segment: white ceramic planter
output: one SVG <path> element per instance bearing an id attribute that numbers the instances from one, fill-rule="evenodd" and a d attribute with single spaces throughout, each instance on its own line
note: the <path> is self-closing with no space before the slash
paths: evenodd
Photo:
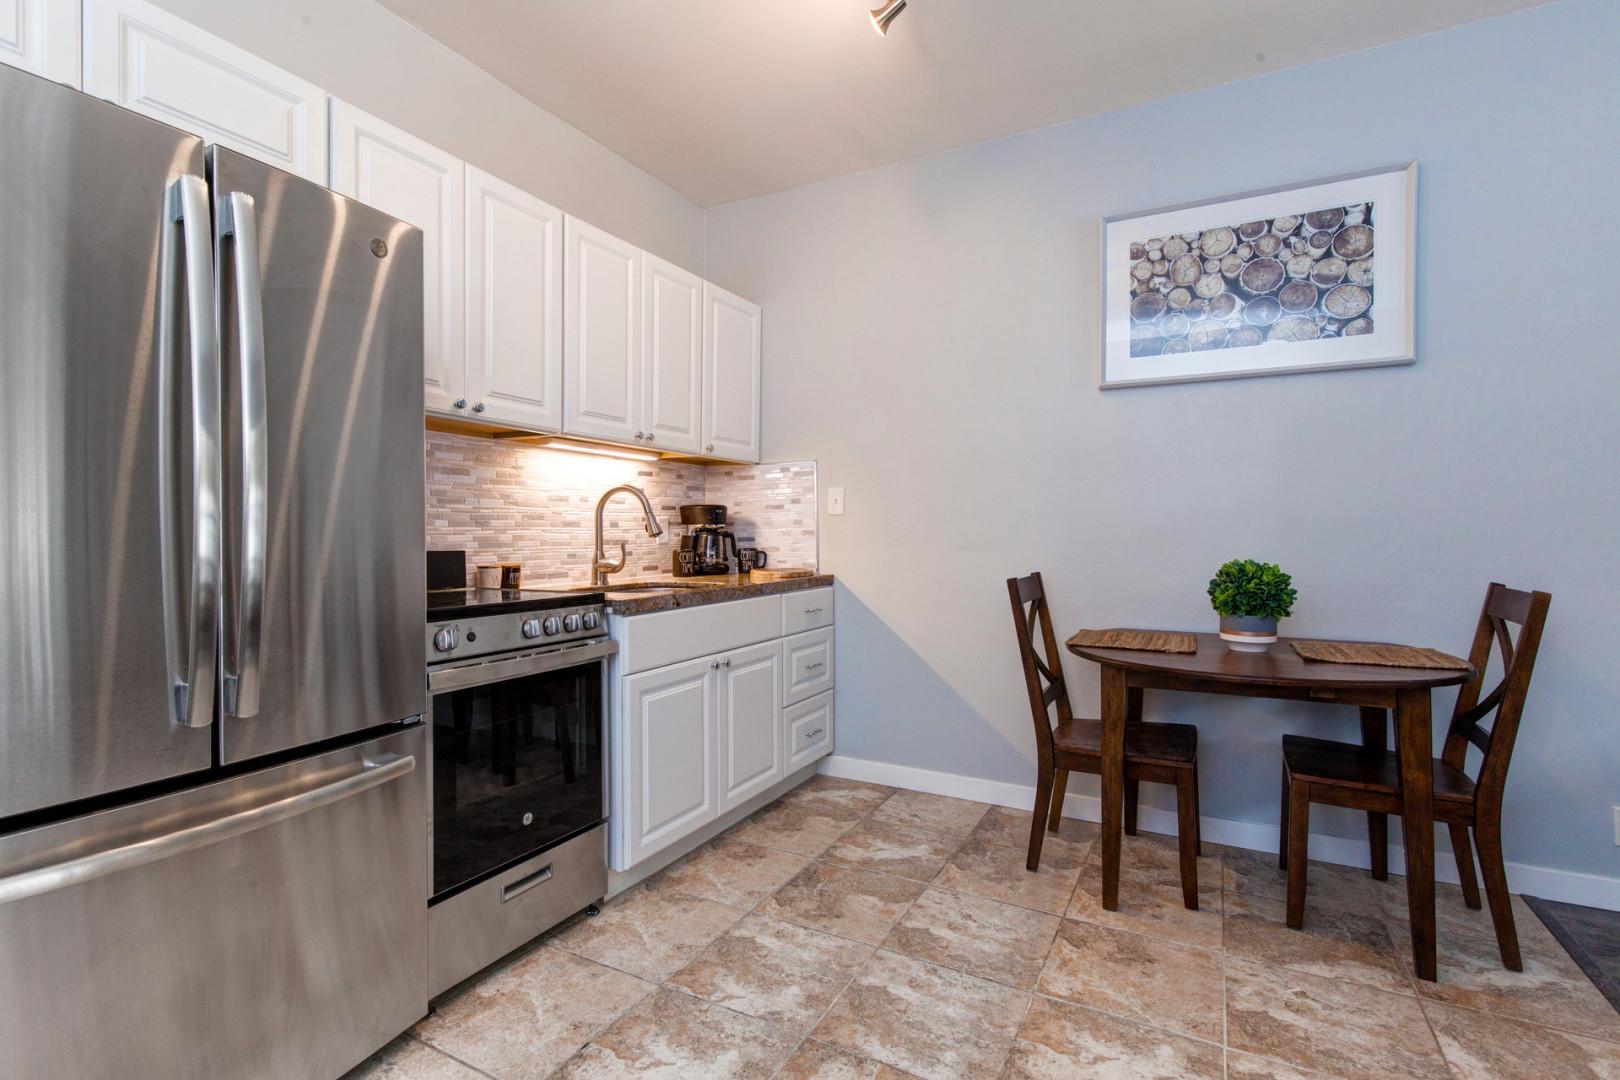
<path id="1" fill-rule="evenodd" d="M 1250 616 L 1221 616 L 1219 631 L 1220 636 L 1232 651 L 1263 653 L 1278 640 L 1277 629 L 1277 620 Z"/>

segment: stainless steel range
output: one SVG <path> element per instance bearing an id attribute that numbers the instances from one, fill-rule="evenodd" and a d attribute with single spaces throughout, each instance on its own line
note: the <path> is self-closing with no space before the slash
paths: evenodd
<path id="1" fill-rule="evenodd" d="M 602 595 L 524 590 L 450 589 L 429 591 L 426 630 L 432 727 L 431 896 L 429 912 L 429 994 L 437 995 L 571 915 L 601 899 L 607 888 L 605 849 L 606 794 L 605 775 L 606 664 L 617 648 L 607 635 Z"/>

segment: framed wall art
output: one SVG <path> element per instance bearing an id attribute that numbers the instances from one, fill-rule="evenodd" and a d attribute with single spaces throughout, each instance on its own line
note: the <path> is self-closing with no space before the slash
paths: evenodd
<path id="1" fill-rule="evenodd" d="M 1416 163 L 1405 164 L 1213 200 L 1105 218 L 1102 222 L 1103 339 L 1102 388 L 1412 363 L 1414 356 L 1414 223 Z"/>

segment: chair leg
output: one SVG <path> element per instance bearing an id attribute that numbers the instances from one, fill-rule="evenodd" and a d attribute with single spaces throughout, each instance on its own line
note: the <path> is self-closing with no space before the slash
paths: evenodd
<path id="1" fill-rule="evenodd" d="M 1286 763 L 1283 768 L 1280 804 L 1280 820 L 1278 860 L 1279 869 L 1287 870 L 1289 865 L 1288 855 L 1290 838 L 1289 825 L 1290 799 L 1290 780 Z"/>
<path id="2" fill-rule="evenodd" d="M 1522 971 L 1523 967 L 1506 878 L 1499 821 L 1475 822 L 1474 838 L 1478 849 L 1480 868 L 1504 966 L 1513 971 Z"/>
<path id="3" fill-rule="evenodd" d="M 1060 768 L 1056 770 L 1052 787 L 1051 807 L 1047 823 L 1048 831 L 1055 834 L 1059 832 L 1069 770 Z"/>
<path id="4" fill-rule="evenodd" d="M 1288 861 L 1287 903 L 1286 922 L 1290 928 L 1302 930 L 1307 882 L 1309 811 L 1309 783 L 1296 780 L 1288 786 L 1289 820 L 1287 837 Z"/>
<path id="5" fill-rule="evenodd" d="M 1471 909 L 1479 910 L 1482 905 L 1479 891 L 1475 876 L 1473 855 L 1467 825 L 1454 823 L 1449 825 L 1450 836 L 1459 876 L 1459 880 L 1466 906 Z"/>
<path id="6" fill-rule="evenodd" d="M 1195 760 L 1192 769 L 1193 813 L 1194 834 L 1196 853 L 1201 857 L 1204 853 L 1202 848 L 1201 833 L 1201 807 L 1199 791 L 1198 770 Z"/>
<path id="7" fill-rule="evenodd" d="M 1031 872 L 1038 871 L 1050 798 L 1054 780 L 1054 770 L 1048 766 L 1040 771 L 1037 778 L 1035 802 L 1033 809 L 1031 827 L 1031 835 L 1026 867 Z"/>
<path id="8" fill-rule="evenodd" d="M 1124 784 L 1124 816 L 1123 832 L 1128 835 L 1137 835 L 1137 829 L 1139 781 L 1127 778 Z"/>
<path id="9" fill-rule="evenodd" d="M 1372 878 L 1379 881 L 1388 881 L 1388 819 L 1386 814 L 1369 811 L 1367 815 L 1371 873 Z"/>
<path id="10" fill-rule="evenodd" d="M 1185 908 L 1189 910 L 1198 910 L 1197 851 L 1197 798 L 1195 780 L 1191 769 L 1178 770 L 1176 785 L 1180 874 Z"/>

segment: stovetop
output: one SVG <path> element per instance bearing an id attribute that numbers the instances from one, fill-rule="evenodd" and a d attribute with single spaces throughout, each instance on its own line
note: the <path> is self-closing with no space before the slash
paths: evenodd
<path id="1" fill-rule="evenodd" d="M 509 590 L 482 588 L 436 589 L 427 591 L 427 620 L 435 622 L 481 616 L 521 613 L 605 603 L 602 592 L 554 592 L 527 589 Z"/>

